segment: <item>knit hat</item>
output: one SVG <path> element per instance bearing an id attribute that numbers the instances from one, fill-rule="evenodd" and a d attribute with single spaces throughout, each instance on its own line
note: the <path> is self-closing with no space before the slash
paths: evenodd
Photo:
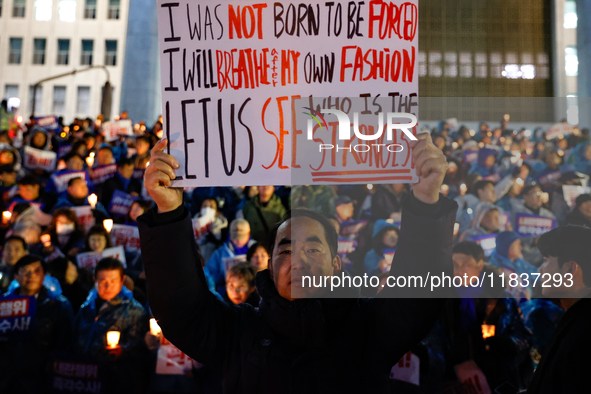
<path id="1" fill-rule="evenodd" d="M 514 241 L 520 239 L 519 235 L 513 231 L 505 231 L 500 233 L 499 233 L 496 239 L 496 249 L 497 253 L 506 258 L 508 258 L 508 253 L 511 246 Z"/>

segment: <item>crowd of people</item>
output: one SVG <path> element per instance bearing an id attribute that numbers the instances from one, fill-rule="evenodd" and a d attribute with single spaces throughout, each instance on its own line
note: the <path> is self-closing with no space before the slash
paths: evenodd
<path id="1" fill-rule="evenodd" d="M 0 392 L 158 392 L 219 393 L 222 389 L 221 377 L 195 360 L 183 361 L 184 354 L 160 352 L 166 341 L 151 319 L 141 252 L 134 235 L 123 239 L 114 235 L 113 225 L 133 231 L 139 217 L 154 205 L 143 186 L 143 174 L 150 160 L 150 150 L 163 136 L 161 120 L 149 128 L 143 123 L 134 126 L 134 135 L 124 135 L 107 143 L 99 119 L 76 119 L 71 125 L 49 130 L 31 121 L 21 128 L 13 127 L 0 133 L 0 157 L 2 257 L 0 267 L 0 319 L 13 316 L 10 308 L 34 296 L 31 325 L 25 329 L 0 323 Z M 482 122 L 478 131 L 441 122 L 430 131 L 434 144 L 443 151 L 450 165 L 440 192 L 459 203 L 454 231 L 453 263 L 455 276 L 481 277 L 489 275 L 543 273 L 544 255 L 537 244 L 542 234 L 556 227 L 572 224 L 591 228 L 591 197 L 587 184 L 591 170 L 591 144 L 588 130 L 570 129 L 566 135 L 547 136 L 547 129 L 514 130 L 505 122 L 495 129 Z M 385 184 L 381 185 L 201 187 L 184 190 L 184 202 L 195 222 L 195 235 L 209 289 L 219 299 L 231 305 L 247 303 L 257 308 L 260 297 L 254 282 L 257 273 L 266 269 L 270 256 L 269 233 L 291 208 L 306 208 L 326 216 L 337 230 L 339 253 L 347 274 L 388 276 L 400 233 L 402 202 L 412 190 L 409 184 Z M 459 371 L 476 366 L 492 389 L 505 384 L 525 390 L 564 311 L 563 305 L 531 282 L 517 286 L 507 282 L 506 288 L 459 286 L 457 298 L 450 300 L 433 330 L 407 355 L 420 375 L 412 379 L 392 366 L 392 392 L 425 393 L 472 393 L 481 382 L 463 383 Z M 28 165 L 25 147 L 54 152 L 57 158 L 55 170 Z M 158 366 L 161 356 L 181 369 L 178 373 L 162 373 Z M 124 254 L 107 253 L 122 245 Z M 110 333 L 119 332 L 114 346 Z M 377 295 L 366 290 L 368 298 Z"/>

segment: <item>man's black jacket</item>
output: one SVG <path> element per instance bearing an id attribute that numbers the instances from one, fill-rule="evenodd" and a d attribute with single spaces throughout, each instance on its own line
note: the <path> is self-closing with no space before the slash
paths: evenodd
<path id="1" fill-rule="evenodd" d="M 220 301 L 210 293 L 201 267 L 198 247 L 194 240 L 192 224 L 187 210 L 182 206 L 175 211 L 158 215 L 153 209 L 139 218 L 142 255 L 146 269 L 149 303 L 167 339 L 195 360 L 220 371 L 224 379 L 223 385 L 225 393 L 389 393 L 388 375 L 392 366 L 414 345 L 426 336 L 440 315 L 445 302 L 442 294 L 437 298 L 393 298 L 398 288 L 384 288 L 380 298 L 318 299 L 303 299 L 290 302 L 280 297 L 268 272 L 263 270 L 256 276 L 256 286 L 263 300 L 258 310 L 249 305 L 232 306 Z M 401 232 L 390 275 L 440 275 L 442 271 L 452 276 L 451 260 L 453 231 L 457 204 L 441 195 L 438 204 L 428 205 L 411 196 L 403 204 Z M 419 294 L 406 288 L 404 294 L 412 296 Z M 424 288 L 420 294 L 428 294 Z"/>

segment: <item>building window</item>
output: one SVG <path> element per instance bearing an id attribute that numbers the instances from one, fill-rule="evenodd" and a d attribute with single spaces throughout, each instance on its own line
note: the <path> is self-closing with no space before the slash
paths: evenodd
<path id="1" fill-rule="evenodd" d="M 26 0 L 14 0 L 13 3 L 13 9 L 12 16 L 15 17 L 25 17 Z"/>
<path id="2" fill-rule="evenodd" d="M 19 94 L 19 85 L 7 84 L 5 87 L 4 99 L 17 98 L 18 98 Z"/>
<path id="3" fill-rule="evenodd" d="M 427 63 L 427 56 L 425 52 L 421 51 L 419 51 L 419 77 L 423 77 L 427 76 L 428 72 Z"/>
<path id="4" fill-rule="evenodd" d="M 578 20 L 576 8 L 576 1 L 572 0 L 568 0 L 565 2 L 564 17 L 564 29 L 576 29 Z"/>
<path id="5" fill-rule="evenodd" d="M 109 0 L 108 11 L 108 19 L 119 19 L 120 7 L 120 0 Z"/>
<path id="6" fill-rule="evenodd" d="M 33 64 L 37 64 L 41 65 L 45 64 L 46 39 L 42 38 L 35 38 L 34 41 Z"/>
<path id="7" fill-rule="evenodd" d="M 9 59 L 8 63 L 11 64 L 20 64 L 21 62 L 22 48 L 22 38 L 10 38 L 10 46 Z"/>
<path id="8" fill-rule="evenodd" d="M 93 40 L 82 40 L 81 64 L 82 65 L 92 65 L 93 45 Z"/>
<path id="9" fill-rule="evenodd" d="M 525 79 L 534 79 L 536 75 L 536 69 L 534 65 L 530 64 L 525 64 L 520 67 L 522 78 Z"/>
<path id="10" fill-rule="evenodd" d="M 36 95 L 35 92 L 34 85 L 30 85 L 29 88 L 29 112 L 33 113 L 33 103 L 35 100 L 35 109 L 34 113 L 37 114 L 42 113 L 42 104 L 43 86 L 38 86 L 37 88 Z"/>
<path id="11" fill-rule="evenodd" d="M 64 115 L 65 113 L 66 90 L 66 86 L 54 86 L 53 95 L 53 114 L 58 115 Z"/>
<path id="12" fill-rule="evenodd" d="M 488 74 L 487 59 L 487 54 L 485 53 L 480 52 L 475 54 L 474 60 L 475 66 L 475 76 L 478 78 L 487 78 Z"/>
<path id="13" fill-rule="evenodd" d="M 578 63 L 577 47 L 567 47 L 565 50 L 565 70 L 567 76 L 578 76 L 578 67 L 579 61 Z"/>
<path id="14" fill-rule="evenodd" d="M 457 53 L 453 52 L 445 52 L 444 58 L 445 62 L 444 76 L 454 78 L 458 76 L 457 55 Z"/>
<path id="15" fill-rule="evenodd" d="M 3 2 L 4 1 L 0 0 L 0 17 L 2 14 L 2 6 Z"/>
<path id="16" fill-rule="evenodd" d="M 472 54 L 468 52 L 462 52 L 459 57 L 460 67 L 460 77 L 465 78 L 470 78 L 473 76 L 472 59 Z"/>
<path id="17" fill-rule="evenodd" d="M 50 21 L 52 17 L 52 0 L 35 0 L 35 21 Z"/>
<path id="18" fill-rule="evenodd" d="M 115 66 L 116 64 L 117 46 L 117 41 L 115 40 L 106 40 L 105 43 L 105 65 L 111 66 Z"/>
<path id="19" fill-rule="evenodd" d="M 66 22 L 74 22 L 76 18 L 76 0 L 59 0 L 58 7 L 59 20 Z"/>
<path id="20" fill-rule="evenodd" d="M 90 87 L 86 86 L 79 86 L 77 89 L 77 102 L 76 111 L 78 115 L 88 116 L 90 109 Z"/>
<path id="21" fill-rule="evenodd" d="M 548 66 L 549 60 L 548 55 L 545 53 L 538 53 L 536 56 L 538 65 L 536 74 L 538 78 L 547 79 L 549 78 L 549 64 Z"/>
<path id="22" fill-rule="evenodd" d="M 85 3 L 84 14 L 84 18 L 87 19 L 96 19 L 96 0 L 86 0 Z"/>
<path id="23" fill-rule="evenodd" d="M 60 65 L 68 65 L 69 63 L 69 58 L 70 40 L 68 39 L 58 39 L 58 45 L 57 64 Z"/>
<path id="24" fill-rule="evenodd" d="M 441 66 L 442 56 L 441 52 L 430 52 L 429 55 L 429 76 L 434 77 L 441 77 L 442 75 L 442 68 Z"/>

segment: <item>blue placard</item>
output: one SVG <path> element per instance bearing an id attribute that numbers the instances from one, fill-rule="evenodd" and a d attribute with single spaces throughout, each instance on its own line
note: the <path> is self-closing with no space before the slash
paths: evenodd
<path id="1" fill-rule="evenodd" d="M 496 248 L 496 241 L 497 233 L 489 234 L 477 235 L 471 236 L 471 240 L 481 246 L 483 250 L 486 257 L 489 257 Z"/>
<path id="2" fill-rule="evenodd" d="M 54 131 L 59 129 L 59 125 L 57 117 L 54 115 L 50 115 L 48 116 L 40 117 L 36 117 L 35 119 L 36 125 L 47 130 L 51 130 Z"/>
<path id="3" fill-rule="evenodd" d="M 544 217 L 536 215 L 518 213 L 515 216 L 515 230 L 521 237 L 537 237 L 555 228 L 556 228 L 556 220 L 552 218 Z"/>
<path id="4" fill-rule="evenodd" d="M 0 337 L 7 337 L 12 335 L 25 334 L 30 330 L 33 324 L 33 319 L 35 314 L 36 300 L 34 296 L 22 296 L 10 295 L 5 297 L 0 296 Z"/>
<path id="5" fill-rule="evenodd" d="M 108 212 L 114 215 L 121 216 L 125 216 L 127 215 L 132 204 L 134 200 L 133 196 L 120 190 L 116 190 L 113 194 L 108 208 Z"/>

